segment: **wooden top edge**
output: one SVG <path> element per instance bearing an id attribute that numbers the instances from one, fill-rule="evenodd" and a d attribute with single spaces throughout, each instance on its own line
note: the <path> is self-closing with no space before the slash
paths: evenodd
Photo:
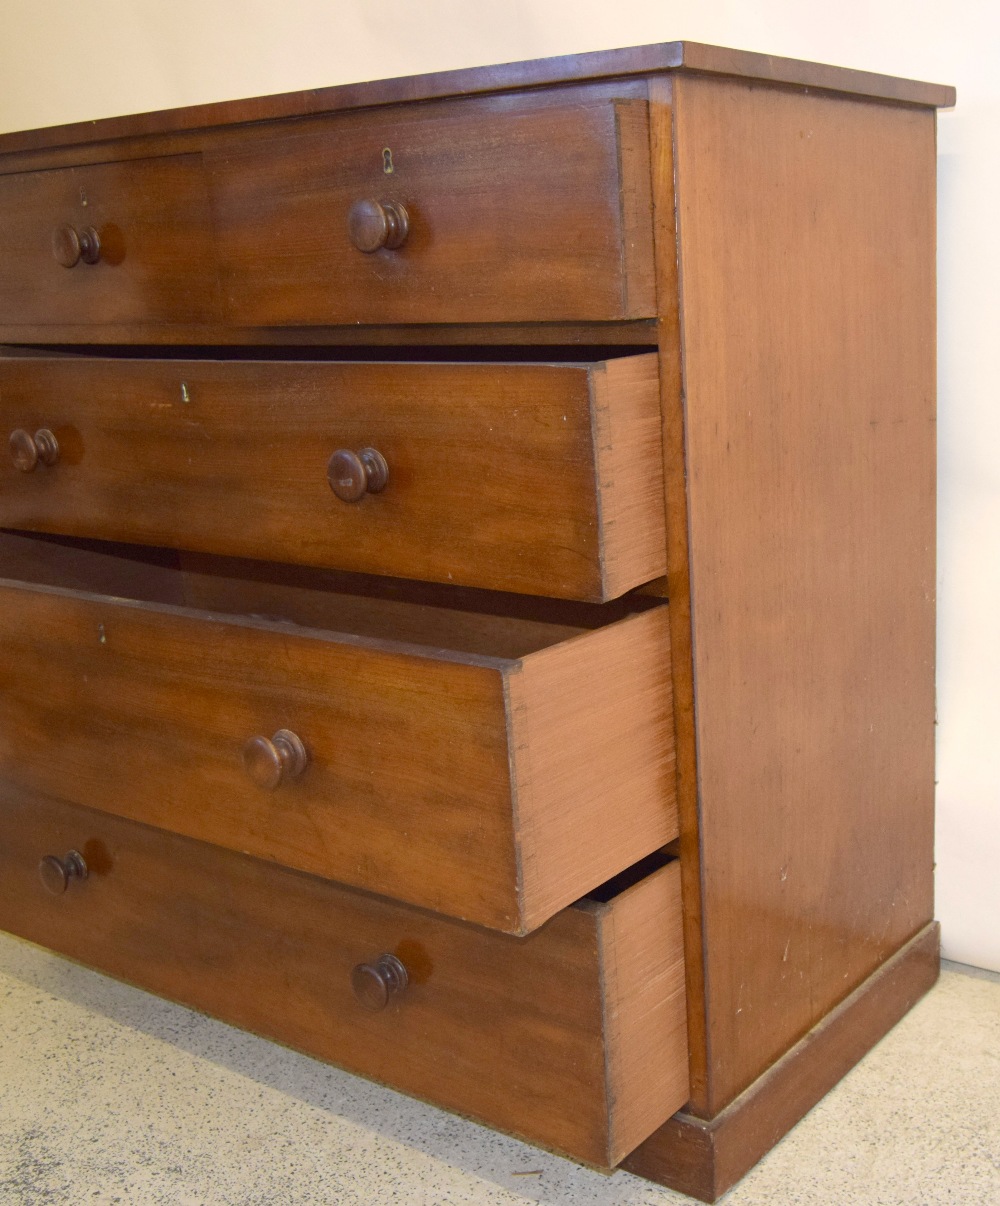
<path id="1" fill-rule="evenodd" d="M 949 107 L 955 103 L 955 88 L 821 64 L 689 42 L 672 42 L 366 82 L 353 83 L 234 101 L 223 101 L 136 115 L 107 118 L 0 135 L 0 154 L 147 135 L 262 121 L 472 94 L 482 94 L 574 82 L 684 70 L 802 86 L 872 98 L 933 107 Z"/>

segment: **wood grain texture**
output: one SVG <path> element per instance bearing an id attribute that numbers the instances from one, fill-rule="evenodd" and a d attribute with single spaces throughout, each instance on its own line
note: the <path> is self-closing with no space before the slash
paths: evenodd
<path id="1" fill-rule="evenodd" d="M 649 147 L 648 107 L 645 97 L 633 100 L 619 99 L 615 104 L 615 140 L 618 150 L 619 168 L 618 173 L 623 285 L 625 290 L 625 316 L 656 315 L 655 273 L 650 221 L 652 209 Z"/>
<path id="2" fill-rule="evenodd" d="M 685 76 L 674 81 L 687 490 L 708 1037 L 704 1075 L 695 1068 L 692 1112 L 712 1117 L 932 917 L 934 654 L 934 113 Z"/>
<path id="3" fill-rule="evenodd" d="M 708 1061 L 708 1041 L 702 894 L 703 890 L 697 770 L 686 455 L 682 358 L 682 314 L 678 276 L 677 214 L 675 180 L 673 83 L 670 77 L 651 81 L 649 98 L 654 235 L 659 319 L 658 330 L 666 527 L 667 575 L 643 589 L 670 600 L 669 613 L 677 775 L 677 788 L 685 950 L 691 1090 L 696 1101 L 704 1097 Z"/>
<path id="4" fill-rule="evenodd" d="M 0 324 L 8 328 L 55 324 L 92 332 L 95 327 L 139 321 L 149 323 L 198 323 L 213 318 L 217 305 L 217 280 L 208 185 L 200 155 L 191 154 L 23 173 L 0 174 L 0 257 L 4 266 L 0 279 Z M 78 263 L 68 270 L 53 258 L 52 232 L 66 222 L 75 228 L 94 226 L 101 239 L 101 260 L 95 264 Z"/>
<path id="5" fill-rule="evenodd" d="M 138 349 L 201 344 L 237 348 L 269 348 L 273 354 L 300 348 L 315 348 L 318 355 L 331 348 L 365 349 L 390 347 L 404 352 L 417 348 L 491 348 L 493 356 L 510 355 L 512 347 L 584 348 L 587 355 L 606 355 L 608 349 L 620 347 L 648 351 L 655 343 L 655 319 L 643 319 L 617 322 L 474 324 L 391 324 L 327 327 L 234 328 L 219 321 L 197 325 L 136 323 L 104 325 L 98 329 L 74 326 L 0 324 L 0 344 L 39 344 L 105 354 L 107 345 L 132 344 Z"/>
<path id="6" fill-rule="evenodd" d="M 430 645 L 409 645 L 384 636 L 304 629 L 283 621 L 223 615 L 9 582 L 0 587 L 0 621 L 7 653 L 0 671 L 0 744 L 6 781 L 501 929 L 523 933 L 675 835 L 662 767 L 670 765 L 669 702 L 655 673 L 642 686 L 637 705 L 610 722 L 619 742 L 588 751 L 587 784 L 566 775 L 566 763 L 550 753 L 553 736 L 566 738 L 560 710 L 580 716 L 580 698 L 590 699 L 590 729 L 617 702 L 633 658 L 652 661 L 665 621 L 652 611 L 565 641 L 556 678 L 566 698 L 551 696 L 539 624 L 525 624 L 523 654 L 516 660 L 454 650 L 448 640 L 449 614 L 418 621 Z M 309 750 L 309 765 L 302 777 L 268 793 L 249 780 L 240 759 L 248 741 L 290 728 Z M 485 617 L 477 641 L 499 628 L 503 650 L 510 652 L 519 622 Z M 596 815 L 619 818 L 627 838 L 612 844 L 593 822 Z M 508 715 L 508 679 L 523 676 L 516 720 Z M 526 744 L 536 759 L 525 766 L 512 744 Z M 648 766 L 632 767 L 635 750 L 650 758 Z M 543 873 L 524 878 L 520 865 L 540 866 Z M 548 641 L 560 642 L 566 630 L 556 625 Z M 468 619 L 459 618 L 459 635 L 469 635 Z"/>
<path id="7" fill-rule="evenodd" d="M 520 834 L 519 883 L 523 924 L 528 930 L 580 895 L 580 880 L 595 885 L 608 877 L 607 866 L 623 869 L 678 835 L 670 683 L 668 609 L 662 607 L 526 656 L 505 678 L 517 828 Z M 614 773 L 602 773 L 599 768 L 614 766 Z"/>
<path id="8" fill-rule="evenodd" d="M 51 586 L 143 600 L 183 605 L 186 600 L 184 580 L 179 576 L 177 555 L 170 550 L 112 547 L 100 549 L 85 547 L 79 542 L 65 544 L 53 539 L 0 531 L 0 578 L 22 580 L 40 585 Z"/>
<path id="9" fill-rule="evenodd" d="M 690 42 L 676 41 L 656 44 L 329 87 L 242 100 L 220 102 L 125 117 L 115 117 L 0 135 L 0 154 L 24 150 L 66 146 L 90 141 L 172 132 L 463 95 L 511 90 L 675 71 L 681 69 L 818 88 L 926 106 L 949 106 L 955 103 L 955 88 L 810 62 Z"/>
<path id="10" fill-rule="evenodd" d="M 557 321 L 647 318 L 655 313 L 649 253 L 649 228 L 633 215 L 649 210 L 648 140 L 637 136 L 645 121 L 645 102 L 636 100 L 554 103 L 523 97 L 479 98 L 248 128 L 204 155 L 211 180 L 225 318 L 234 326 L 292 326 L 388 323 Z M 347 236 L 350 207 L 367 197 L 402 204 L 409 215 L 409 234 L 400 249 L 360 253 Z M 392 174 L 384 172 L 386 150 L 392 155 Z"/>
<path id="11" fill-rule="evenodd" d="M 568 632 L 593 630 L 660 604 L 661 599 L 634 592 L 607 604 L 592 604 L 378 577 L 181 552 L 176 555 L 185 578 L 185 601 L 191 606 L 240 614 L 276 615 L 311 627 L 334 628 L 355 622 L 345 615 L 364 617 L 352 599 L 371 599 L 374 624 L 382 625 L 381 614 L 390 615 L 400 634 L 413 631 L 419 635 L 399 637 L 425 644 L 442 644 L 419 633 L 445 632 L 455 648 L 482 653 L 507 649 L 515 657 L 552 643 L 557 627 Z M 381 613 L 381 603 L 407 603 L 414 617 L 412 630 L 405 610 Z M 502 635 L 507 620 L 512 621 L 509 647 Z M 538 633 L 537 642 L 529 644 L 525 634 L 532 630 Z M 132 546 L 111 545 L 112 549 L 129 550 Z M 387 636 L 397 629 L 384 628 L 380 633 Z M 436 621 L 435 616 L 449 617 L 446 621 Z"/>
<path id="12" fill-rule="evenodd" d="M 715 1202 L 794 1126 L 936 983 L 940 966 L 939 926 L 932 922 L 905 944 L 714 1119 L 708 1121 L 681 1111 L 626 1159 L 626 1169 L 706 1202 Z"/>
<path id="13" fill-rule="evenodd" d="M 654 356 L 636 356 L 604 361 L 590 373 L 597 488 L 604 599 L 616 598 L 625 591 L 662 575 L 666 570 L 663 467 L 658 359 Z"/>
<path id="14" fill-rule="evenodd" d="M 600 926 L 605 1009 L 609 1111 L 612 1122 L 611 1163 L 616 1164 L 635 1148 L 637 1135 L 647 1135 L 662 1111 L 665 1099 L 686 1100 L 689 1093 L 680 867 L 676 862 L 664 869 L 671 874 L 654 874 L 615 898 L 614 908 L 601 913 Z"/>
<path id="15" fill-rule="evenodd" d="M 183 553 L 179 555 L 184 583 L 172 583 L 182 605 L 237 616 L 250 615 L 334 632 L 341 631 L 380 640 L 389 640 L 496 658 L 515 660 L 623 616 L 600 616 L 599 623 L 592 623 L 588 607 L 587 624 L 572 623 L 574 616 L 521 616 L 512 608 L 498 614 L 466 609 L 448 595 L 426 602 L 420 589 L 395 596 L 359 591 L 355 576 L 314 573 L 289 574 L 286 567 L 262 563 L 239 562 Z M 422 584 L 398 583 L 401 588 Z"/>
<path id="16" fill-rule="evenodd" d="M 8 527 L 300 563 L 541 595 L 601 600 L 617 596 L 663 571 L 662 467 L 655 357 L 647 355 L 592 365 L 347 363 L 10 357 L 0 359 L 0 437 L 16 428 L 52 428 L 62 449 L 59 465 L 22 474 L 6 455 L 0 463 L 0 524 Z M 327 462 L 335 449 L 378 448 L 390 467 L 387 488 L 352 505 L 335 498 L 327 480 Z"/>
<path id="17" fill-rule="evenodd" d="M 644 88 L 636 83 L 516 96 L 492 97 L 143 138 L 28 154 L 0 157 L 0 187 L 20 216 L 7 253 L 17 261 L 0 315 L 0 338 L 9 341 L 171 343 L 245 340 L 248 327 L 265 343 L 285 329 L 308 341 L 309 328 L 393 324 L 626 322 L 655 316 L 648 223 L 649 185 Z M 96 194 L 119 258 L 66 271 L 51 258 L 51 229 L 72 217 L 80 181 Z M 365 254 L 353 247 L 347 217 L 356 202 L 370 200 L 403 204 L 409 216 L 409 233 L 401 248 Z M 182 278 L 188 254 L 197 266 L 199 288 L 186 290 Z M 134 282 L 146 280 L 149 307 Z M 146 279 L 152 264 L 163 266 L 155 281 Z"/>
<path id="18" fill-rule="evenodd" d="M 531 937 L 518 939 L 435 917 L 232 853 L 90 811 L 8 789 L 0 804 L 0 926 L 130 982 L 580 1160 L 608 1167 L 624 1142 L 634 1145 L 684 1101 L 674 1066 L 684 1064 L 682 1005 L 677 990 L 679 962 L 671 948 L 677 917 L 664 914 L 657 935 L 647 930 L 648 955 L 633 961 L 612 986 L 601 980 L 603 934 L 618 902 L 568 909 Z M 661 1087 L 656 1110 L 625 1129 L 609 1110 L 607 1080 L 625 1075 L 605 1034 L 606 1015 L 648 1034 L 650 1023 L 633 1008 L 641 988 L 631 977 L 656 973 L 661 958 L 674 967 L 665 984 L 674 1018 L 658 1017 L 643 1078 Z M 410 982 L 401 997 L 377 1014 L 360 1009 L 351 993 L 351 969 L 386 952 L 394 953 L 408 969 Z M 37 879 L 39 855 L 66 847 L 82 850 L 91 873 L 59 898 L 48 896 Z M 677 875 L 670 864 L 625 896 L 650 892 L 657 903 L 667 896 L 660 884 Z"/>

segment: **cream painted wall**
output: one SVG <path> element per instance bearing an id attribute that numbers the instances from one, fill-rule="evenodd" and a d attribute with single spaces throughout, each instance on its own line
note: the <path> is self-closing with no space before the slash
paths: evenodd
<path id="1" fill-rule="evenodd" d="M 0 129 L 8 130 L 228 98 L 463 66 L 684 38 L 957 84 L 960 106 L 940 117 L 940 315 L 939 780 L 938 907 L 948 956 L 1000 970 L 1000 397 L 1000 235 L 1000 94 L 996 71 L 1000 40 L 1000 7 L 992 0 L 953 0 L 946 10 L 929 0 L 848 0 L 820 7 L 792 0 L 495 0 L 189 0 L 1 0 Z"/>

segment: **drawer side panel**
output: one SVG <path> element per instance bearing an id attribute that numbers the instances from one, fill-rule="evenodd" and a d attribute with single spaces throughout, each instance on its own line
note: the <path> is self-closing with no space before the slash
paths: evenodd
<path id="1" fill-rule="evenodd" d="M 678 835 L 667 607 L 660 607 L 530 656 L 506 678 L 514 781 L 516 785 L 522 907 L 528 930 L 536 917 L 546 917 Z"/>
<path id="2" fill-rule="evenodd" d="M 675 861 L 622 894 L 601 921 L 601 946 L 605 990 L 610 1128 L 610 1164 L 617 1164 L 689 1100 L 689 1087 L 684 955 L 681 921 L 680 864 Z"/>

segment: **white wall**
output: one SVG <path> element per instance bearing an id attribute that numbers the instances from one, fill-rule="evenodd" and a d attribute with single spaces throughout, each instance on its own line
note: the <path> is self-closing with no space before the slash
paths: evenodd
<path id="1" fill-rule="evenodd" d="M 684 38 L 955 84 L 959 90 L 959 108 L 940 117 L 940 333 L 939 774 L 938 909 L 948 956 L 1000 970 L 1000 399 L 1000 93 L 996 67 L 1000 45 L 1000 6 L 993 0 L 953 0 L 946 10 L 935 0 L 846 0 L 822 7 L 791 0 L 486 0 L 111 0 L 4 0 L 0 14 L 0 129 L 6 130 L 372 78 Z"/>

